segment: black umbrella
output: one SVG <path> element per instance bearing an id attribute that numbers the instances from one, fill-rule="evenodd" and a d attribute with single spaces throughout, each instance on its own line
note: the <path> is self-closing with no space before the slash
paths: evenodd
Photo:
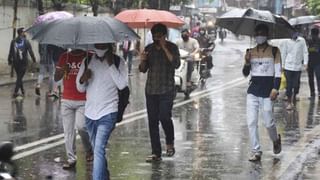
<path id="1" fill-rule="evenodd" d="M 259 24 L 266 24 L 269 29 L 269 36 L 271 39 L 286 38 L 291 38 L 291 36 L 294 31 L 293 27 L 284 19 L 277 15 L 272 14 L 270 11 L 258 10 L 251 8 L 247 9 L 234 9 L 228 12 L 217 18 L 216 25 L 227 29 L 236 34 L 246 35 L 250 36 L 254 36 L 254 31 L 255 27 Z"/>

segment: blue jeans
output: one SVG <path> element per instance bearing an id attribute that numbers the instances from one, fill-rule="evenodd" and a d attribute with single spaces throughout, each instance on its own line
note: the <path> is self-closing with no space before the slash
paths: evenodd
<path id="1" fill-rule="evenodd" d="M 91 144 L 94 152 L 93 171 L 93 180 L 110 180 L 106 157 L 105 149 L 108 142 L 108 140 L 117 120 L 117 112 L 114 113 L 112 113 L 108 114 L 97 120 L 92 120 L 86 117 L 86 124 L 87 130 L 89 134 Z"/>

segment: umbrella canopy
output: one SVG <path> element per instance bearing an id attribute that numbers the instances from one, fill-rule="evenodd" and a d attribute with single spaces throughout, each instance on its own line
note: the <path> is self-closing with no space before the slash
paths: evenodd
<path id="1" fill-rule="evenodd" d="M 70 13 L 65 11 L 52 11 L 54 12 L 49 12 L 45 14 L 38 16 L 33 23 L 32 28 L 32 30 L 30 26 L 26 31 L 27 31 L 31 34 L 35 34 L 39 31 L 41 30 L 41 26 L 36 26 L 43 23 L 47 23 L 52 21 L 62 19 L 66 19 L 74 17 L 73 14 Z"/>
<path id="2" fill-rule="evenodd" d="M 301 16 L 289 19 L 289 23 L 293 26 L 307 24 L 320 23 L 320 18 L 319 16 L 315 16 L 312 15 L 308 16 Z"/>
<path id="3" fill-rule="evenodd" d="M 129 27 L 134 28 L 151 28 L 154 24 L 158 23 L 162 23 L 171 28 L 175 28 L 183 26 L 185 23 L 178 17 L 172 13 L 167 11 L 150 9 L 135 9 L 133 10 L 125 10 L 116 15 L 115 18 L 127 24 Z"/>
<path id="4" fill-rule="evenodd" d="M 234 9 L 226 13 L 219 17 L 216 21 L 216 25 L 229 30 L 236 34 L 246 35 L 250 36 L 254 36 L 254 31 L 255 27 L 259 24 L 266 24 L 269 29 L 269 36 L 271 39 L 284 38 L 291 38 L 291 36 L 294 31 L 293 27 L 284 19 L 281 16 L 273 15 L 270 11 L 258 10 L 251 8 L 247 9 Z"/>
<path id="5" fill-rule="evenodd" d="M 97 17 L 82 16 L 66 19 L 58 20 L 34 26 L 27 30 L 31 35 L 33 39 L 38 41 L 42 44 L 52 44 L 65 47 L 75 47 L 93 44 L 98 43 L 113 43 L 121 41 L 125 39 L 126 34 L 130 40 L 139 39 L 139 37 L 133 30 L 123 23 L 113 18 L 109 17 Z M 41 30 L 33 34 L 32 28 L 40 28 Z"/>
<path id="6" fill-rule="evenodd" d="M 73 14 L 70 13 L 65 11 L 52 11 L 54 12 L 49 12 L 45 14 L 38 16 L 35 20 L 33 24 L 34 25 L 39 24 L 43 22 L 45 22 L 61 19 L 65 19 L 74 17 Z"/>

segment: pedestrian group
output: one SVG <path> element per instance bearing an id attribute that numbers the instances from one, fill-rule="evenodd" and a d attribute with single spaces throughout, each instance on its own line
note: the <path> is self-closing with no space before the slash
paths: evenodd
<path id="1" fill-rule="evenodd" d="M 128 86 L 128 76 L 132 76 L 132 59 L 135 52 L 135 42 L 126 37 L 119 47 L 123 53 L 123 58 L 115 54 L 114 44 L 108 43 L 95 44 L 93 51 L 86 51 L 79 49 L 68 51 L 52 45 L 39 45 L 40 63 L 40 73 L 35 89 L 35 93 L 40 96 L 40 88 L 45 72 L 49 72 L 49 96 L 59 97 L 57 82 L 62 81 L 63 90 L 61 104 L 61 111 L 64 133 L 66 155 L 67 159 L 62 168 L 68 170 L 75 168 L 77 160 L 75 144 L 76 130 L 77 129 L 86 153 L 86 161 L 93 162 L 92 179 L 97 180 L 110 179 L 105 149 L 108 143 L 109 138 L 116 125 L 117 121 L 119 99 L 118 92 Z M 250 83 L 247 92 L 247 122 L 251 145 L 251 154 L 248 161 L 261 161 L 262 152 L 259 137 L 258 123 L 259 111 L 262 112 L 263 123 L 267 130 L 270 138 L 273 143 L 273 152 L 278 155 L 281 151 L 281 137 L 276 128 L 276 121 L 273 115 L 273 103 L 278 97 L 281 80 L 281 73 L 285 74 L 287 84 L 286 88 L 287 110 L 293 110 L 299 92 L 301 71 L 306 68 L 308 72 L 311 99 L 316 96 L 314 81 L 314 73 L 317 81 L 318 96 L 320 97 L 320 61 L 320 42 L 318 29 L 311 29 L 311 38 L 306 41 L 300 34 L 298 27 L 290 40 L 286 40 L 279 48 L 268 45 L 269 28 L 265 25 L 260 23 L 255 29 L 256 46 L 247 50 L 244 58 L 245 62 L 242 71 L 244 76 L 251 76 Z M 160 123 L 165 134 L 166 156 L 171 157 L 175 155 L 175 137 L 172 115 L 173 102 L 175 97 L 175 71 L 180 65 L 180 56 L 179 49 L 184 49 L 191 55 L 197 53 L 200 48 L 208 48 L 214 46 L 206 35 L 205 29 L 200 27 L 200 22 L 189 32 L 188 28 L 181 31 L 181 38 L 176 44 L 167 40 L 168 31 L 166 26 L 160 23 L 154 25 L 151 29 L 152 40 L 140 54 L 139 72 L 147 73 L 145 92 L 151 148 L 151 154 L 146 157 L 146 162 L 158 162 L 162 160 L 162 149 L 159 126 Z M 22 79 L 26 72 L 28 61 L 27 52 L 32 58 L 32 62 L 36 61 L 32 48 L 25 36 L 23 28 L 18 28 L 18 37 L 11 42 L 8 59 L 8 63 L 13 66 L 17 75 L 16 85 L 12 96 L 16 98 L 21 90 L 21 96 L 25 95 Z M 187 79 L 190 85 L 191 74 L 193 70 L 193 62 L 189 60 Z M 209 70 L 213 67 L 211 55 L 207 61 Z"/>

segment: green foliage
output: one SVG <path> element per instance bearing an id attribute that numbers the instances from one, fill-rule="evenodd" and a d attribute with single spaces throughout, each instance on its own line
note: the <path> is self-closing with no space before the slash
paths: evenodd
<path id="1" fill-rule="evenodd" d="M 315 15 L 320 15 L 320 0 L 307 0 L 308 7 L 311 13 Z"/>

